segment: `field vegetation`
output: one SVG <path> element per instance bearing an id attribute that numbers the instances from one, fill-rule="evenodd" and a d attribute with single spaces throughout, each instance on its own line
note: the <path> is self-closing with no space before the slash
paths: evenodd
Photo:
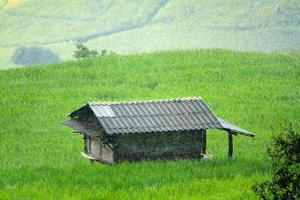
<path id="1" fill-rule="evenodd" d="M 300 53 L 275 53 L 271 54 L 234 52 L 222 50 L 189 51 L 165 52 L 124 56 L 114 55 L 33 67 L 27 67 L 0 71 L 0 135 L 0 199 L 156 199 L 256 199 L 255 194 L 251 189 L 252 185 L 270 177 L 271 167 L 266 158 L 266 145 L 270 143 L 272 134 L 281 132 L 280 125 L 290 121 L 299 127 L 300 109 Z M 112 166 L 93 164 L 78 155 L 83 149 L 83 142 L 81 136 L 72 132 L 69 128 L 62 126 L 60 122 L 67 119 L 66 115 L 88 101 L 117 101 L 188 97 L 190 96 L 202 96 L 217 115 L 255 133 L 255 139 L 240 136 L 234 137 L 234 158 L 229 161 L 227 157 L 227 133 L 220 131 L 208 131 L 208 153 L 213 155 L 213 160 L 148 161 L 133 163 L 124 163 Z"/>

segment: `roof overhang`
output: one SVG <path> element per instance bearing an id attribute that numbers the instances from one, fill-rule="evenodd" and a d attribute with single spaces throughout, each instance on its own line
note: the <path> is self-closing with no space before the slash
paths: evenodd
<path id="1" fill-rule="evenodd" d="M 81 132 L 85 130 L 84 126 L 80 123 L 80 121 L 75 118 L 73 119 L 71 119 L 63 122 L 61 123 L 72 128 L 79 132 Z"/>
<path id="2" fill-rule="evenodd" d="M 252 133 L 233 124 L 220 118 L 218 118 L 218 120 L 221 124 L 223 128 L 221 129 L 225 130 L 230 131 L 237 134 L 244 135 L 249 137 L 253 137 L 256 135 Z"/>
<path id="3" fill-rule="evenodd" d="M 63 124 L 74 129 L 78 132 L 80 133 L 84 133 L 90 136 L 94 137 L 98 136 L 98 132 L 96 131 L 91 130 L 86 128 L 78 119 L 74 118 L 63 122 L 61 123 Z"/>

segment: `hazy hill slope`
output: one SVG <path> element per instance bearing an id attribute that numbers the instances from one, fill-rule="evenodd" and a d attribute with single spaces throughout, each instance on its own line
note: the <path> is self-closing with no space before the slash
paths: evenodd
<path id="1" fill-rule="evenodd" d="M 224 48 L 240 50 L 269 51 L 300 50 L 300 0 L 276 0 L 272 1 L 264 0 L 253 1 L 249 0 L 235 0 L 229 1 L 221 0 L 203 1 L 195 0 L 187 1 L 165 0 L 139 0 L 135 1 L 127 0 L 79 0 L 54 0 L 50 1 L 36 0 L 27 0 L 12 4 L 0 13 L 0 48 L 5 49 L 5 58 L 0 59 L 0 66 L 12 64 L 12 57 L 16 49 L 22 46 L 40 46 L 50 49 L 63 60 L 72 58 L 72 53 L 75 42 L 82 42 L 93 48 L 104 48 L 122 53 L 126 53 L 173 49 L 214 48 Z M 19 2 L 1 0 L 0 5 L 5 6 L 9 2 Z"/>
<path id="2" fill-rule="evenodd" d="M 245 53 L 217 50 L 203 50 L 199 51 L 169 52 L 123 56 L 117 55 L 79 61 L 72 61 L 59 64 L 35 67 L 4 70 L 0 70 L 0 148 L 0 199 L 175 199 L 256 199 L 250 187 L 255 183 L 267 178 L 270 171 L 265 152 L 272 135 L 281 131 L 281 123 L 294 122 L 299 128 L 300 108 L 300 87 L 299 83 L 300 71 L 300 54 L 275 54 Z M 197 160 L 162 161 L 134 163 L 124 163 L 113 166 L 93 164 L 78 155 L 83 149 L 82 136 L 72 133 L 71 129 L 60 124 L 72 110 L 89 101 L 119 101 L 187 97 L 190 96 L 202 96 L 217 115 L 256 133 L 255 139 L 241 136 L 234 137 L 234 160 L 227 160 L 227 133 L 220 131 L 208 131 L 207 151 L 214 156 L 212 160 L 201 161 Z"/>
<path id="3" fill-rule="evenodd" d="M 3 5 L 3 9 L 9 9 L 18 5 L 24 2 L 26 0 L 1 0 L 0 3 L 1 4 Z"/>

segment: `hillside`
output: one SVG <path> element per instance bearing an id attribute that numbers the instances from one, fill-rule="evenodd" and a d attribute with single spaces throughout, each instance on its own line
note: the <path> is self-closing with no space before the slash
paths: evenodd
<path id="1" fill-rule="evenodd" d="M 270 170 L 265 154 L 266 146 L 270 141 L 271 135 L 281 131 L 280 125 L 291 121 L 299 127 L 300 109 L 300 88 L 299 84 L 300 70 L 300 54 L 281 54 L 243 53 L 220 50 L 203 50 L 199 51 L 183 51 L 121 56 L 117 55 L 79 61 L 73 61 L 43 66 L 5 70 L 0 70 L 0 124 L 1 128 L 0 153 L 0 199 L 121 199 L 234 199 L 256 199 L 250 188 L 253 184 L 267 177 Z M 84 145 L 81 136 L 73 133 L 71 129 L 63 126 L 59 123 L 66 119 L 68 113 L 88 101 L 115 101 L 172 98 L 173 97 L 202 96 L 219 117 L 220 116 L 255 133 L 257 138 L 234 137 L 234 158 L 231 162 L 227 158 L 227 135 L 219 131 L 208 131 L 207 151 L 214 156 L 213 160 L 202 161 L 194 160 L 162 161 L 151 161 L 135 163 L 124 163 L 113 166 L 93 164 L 78 155 Z"/>
<path id="2" fill-rule="evenodd" d="M 237 0 L 229 1 L 221 0 L 201 1 L 197 0 L 187 1 L 152 0 L 142 1 L 120 0 L 116 1 L 112 0 L 54 0 L 50 1 L 34 0 L 0 0 L 0 51 L 0 68 L 6 68 L 18 64 L 14 56 L 16 50 L 22 46 L 29 47 L 35 46 L 49 50 L 61 60 L 71 60 L 75 43 L 82 42 L 91 48 L 106 49 L 122 54 L 163 50 L 182 49 L 217 48 L 252 51 L 298 51 L 300 46 L 300 0 L 276 0 L 272 1 L 262 0 L 255 1 L 249 0 Z M 49 59 L 45 56 L 44 64 Z"/>

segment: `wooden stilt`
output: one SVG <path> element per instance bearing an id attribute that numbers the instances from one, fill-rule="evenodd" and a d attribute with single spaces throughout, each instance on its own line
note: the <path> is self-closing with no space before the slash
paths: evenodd
<path id="1" fill-rule="evenodd" d="M 202 132 L 202 153 L 205 154 L 206 154 L 206 129 L 203 129 Z"/>
<path id="2" fill-rule="evenodd" d="M 85 136 L 83 137 L 84 143 L 84 152 L 87 153 L 88 153 L 88 140 L 85 134 L 82 134 Z"/>
<path id="3" fill-rule="evenodd" d="M 228 131 L 228 154 L 229 158 L 232 158 L 233 154 L 233 135 L 231 131 Z"/>
<path id="4" fill-rule="evenodd" d="M 202 151 L 203 141 L 203 137 L 202 130 L 200 130 L 200 139 L 199 137 L 200 141 L 200 156 L 202 159 Z"/>

